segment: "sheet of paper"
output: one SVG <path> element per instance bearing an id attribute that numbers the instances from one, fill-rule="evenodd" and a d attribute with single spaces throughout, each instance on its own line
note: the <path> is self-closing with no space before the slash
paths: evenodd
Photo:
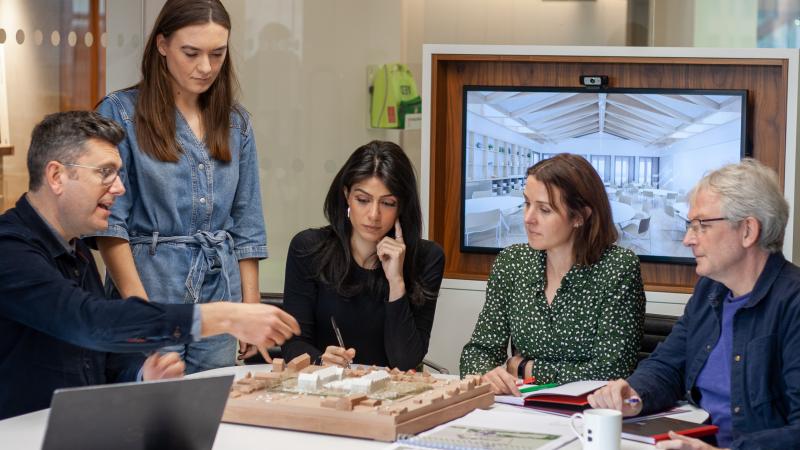
<path id="1" fill-rule="evenodd" d="M 525 393 L 523 396 L 519 397 L 508 395 L 495 395 L 495 402 L 503 403 L 508 404 L 520 406 L 524 406 Z"/>
<path id="2" fill-rule="evenodd" d="M 546 416 L 540 416 L 540 420 L 532 421 L 530 415 L 510 412 L 487 410 L 476 410 L 461 418 L 435 428 L 419 435 L 415 445 L 414 439 L 407 441 L 399 441 L 387 448 L 396 450 L 407 449 L 430 448 L 464 448 L 498 449 L 511 447 L 525 449 L 550 450 L 561 448 L 575 439 L 565 420 L 550 419 Z"/>

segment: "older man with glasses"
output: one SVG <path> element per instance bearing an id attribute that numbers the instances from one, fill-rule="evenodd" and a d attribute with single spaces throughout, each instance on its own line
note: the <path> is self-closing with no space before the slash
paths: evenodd
<path id="1" fill-rule="evenodd" d="M 126 191 L 118 175 L 122 163 L 116 146 L 124 136 L 124 130 L 114 122 L 94 113 L 75 111 L 49 115 L 34 128 L 28 153 L 29 191 L 19 199 L 15 207 L 0 216 L 0 419 L 48 407 L 54 389 L 120 381 L 147 380 L 183 376 L 184 364 L 176 353 L 143 355 L 168 345 L 180 344 L 228 332 L 243 341 L 261 346 L 279 344 L 300 331 L 297 322 L 287 313 L 269 305 L 220 302 L 197 304 L 156 304 L 137 298 L 107 300 L 91 252 L 78 237 L 108 228 L 109 208 Z"/>
<path id="2" fill-rule="evenodd" d="M 785 259 L 781 252 L 788 215 L 788 207 L 774 171 L 749 158 L 738 164 L 728 165 L 705 176 L 692 191 L 684 245 L 691 248 L 697 262 L 696 273 L 701 276 L 682 316 L 664 343 L 626 380 L 615 380 L 589 397 L 592 407 L 619 409 L 627 416 L 666 410 L 679 400 L 687 400 L 709 412 L 712 423 L 720 427 L 715 442 L 709 443 L 671 433 L 671 440 L 658 443 L 659 448 L 682 449 L 712 449 L 714 444 L 735 449 L 800 449 L 800 269 Z"/>

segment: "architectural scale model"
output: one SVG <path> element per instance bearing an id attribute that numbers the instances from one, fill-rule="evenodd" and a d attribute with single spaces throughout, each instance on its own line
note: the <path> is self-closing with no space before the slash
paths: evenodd
<path id="1" fill-rule="evenodd" d="M 282 428 L 388 441 L 395 441 L 399 434 L 414 434 L 462 416 L 477 408 L 487 408 L 495 401 L 488 384 L 481 384 L 479 376 L 469 376 L 462 380 L 456 379 L 449 380 L 437 378 L 428 373 L 403 372 L 397 369 L 371 368 L 343 369 L 338 367 L 310 365 L 309 355 L 302 355 L 287 363 L 280 359 L 274 359 L 271 372 L 249 373 L 233 385 L 223 416 L 223 422 Z"/>

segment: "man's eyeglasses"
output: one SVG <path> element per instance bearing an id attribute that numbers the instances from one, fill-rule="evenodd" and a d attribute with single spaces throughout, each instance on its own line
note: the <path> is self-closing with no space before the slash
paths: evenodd
<path id="1" fill-rule="evenodd" d="M 65 166 L 86 168 L 94 170 L 101 175 L 101 182 L 103 186 L 111 186 L 119 175 L 119 169 L 111 167 L 99 167 L 79 164 L 73 163 L 64 163 L 60 163 Z"/>
<path id="2" fill-rule="evenodd" d="M 707 229 L 710 225 L 709 223 L 718 221 L 729 220 L 726 218 L 713 218 L 709 219 L 701 219 L 685 220 L 687 230 L 695 234 L 703 234 Z"/>

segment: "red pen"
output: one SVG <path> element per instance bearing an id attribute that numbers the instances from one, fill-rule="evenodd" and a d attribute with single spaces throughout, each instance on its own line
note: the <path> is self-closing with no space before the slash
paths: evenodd
<path id="1" fill-rule="evenodd" d="M 535 383 L 536 379 L 536 378 L 532 376 L 516 382 L 516 386 L 521 386 L 527 384 L 531 384 Z"/>

